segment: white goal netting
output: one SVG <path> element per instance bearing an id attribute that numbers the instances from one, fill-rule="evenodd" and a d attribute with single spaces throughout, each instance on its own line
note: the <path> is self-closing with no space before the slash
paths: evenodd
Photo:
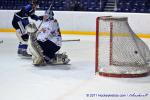
<path id="1" fill-rule="evenodd" d="M 150 51 L 147 45 L 133 32 L 128 23 L 128 21 L 127 17 L 114 17 L 108 16 L 110 17 L 98 17 L 96 23 L 96 68 L 96 72 L 97 72 L 101 75 L 105 76 L 120 77 L 139 77 L 144 76 L 148 74 L 150 70 L 149 64 L 150 60 Z"/>

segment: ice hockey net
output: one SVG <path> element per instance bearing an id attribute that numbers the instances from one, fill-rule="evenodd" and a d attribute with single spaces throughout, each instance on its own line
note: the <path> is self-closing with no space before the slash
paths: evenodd
<path id="1" fill-rule="evenodd" d="M 126 17 L 116 17 L 108 16 L 104 16 L 102 17 L 97 17 L 96 22 L 96 53 L 95 68 L 95 72 L 99 74 L 99 75 L 113 77 L 121 77 L 125 78 L 138 77 L 142 77 L 148 75 L 150 70 L 149 64 L 150 60 L 150 51 L 147 45 L 133 32 L 128 23 L 128 18 Z"/>

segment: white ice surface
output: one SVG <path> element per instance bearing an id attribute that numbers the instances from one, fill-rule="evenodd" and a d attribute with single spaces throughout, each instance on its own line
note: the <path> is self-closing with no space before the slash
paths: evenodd
<path id="1" fill-rule="evenodd" d="M 66 51 L 69 56 L 71 60 L 70 65 L 65 65 L 59 66 L 61 65 L 54 66 L 36 67 L 32 65 L 31 59 L 22 59 L 16 54 L 18 42 L 15 33 L 0 33 L 0 41 L 3 40 L 3 43 L 0 43 L 0 100 L 150 100 L 150 76 L 141 78 L 111 78 L 99 76 L 95 76 L 94 72 L 95 64 L 95 36 L 67 35 L 63 35 L 63 39 L 79 39 L 82 41 L 74 42 L 64 42 L 62 47 L 62 51 Z M 109 97 L 102 97 L 102 95 L 118 95 L 114 97 L 111 96 Z M 146 42 L 150 44 L 150 39 L 145 39 Z M 145 95 L 143 96 L 134 96 L 136 95 Z M 117 97 L 121 95 L 123 97 Z M 133 94 L 132 96 L 129 94 Z"/>

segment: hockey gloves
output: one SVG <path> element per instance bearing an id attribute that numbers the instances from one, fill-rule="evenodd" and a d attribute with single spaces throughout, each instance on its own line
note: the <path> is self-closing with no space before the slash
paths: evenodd
<path id="1" fill-rule="evenodd" d="M 27 34 L 25 34 L 20 37 L 24 40 L 22 41 L 28 41 L 29 37 L 29 35 Z"/>

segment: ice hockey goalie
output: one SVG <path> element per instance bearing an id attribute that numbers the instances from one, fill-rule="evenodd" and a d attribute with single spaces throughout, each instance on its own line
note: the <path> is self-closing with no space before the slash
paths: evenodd
<path id="1" fill-rule="evenodd" d="M 54 19 L 54 15 L 53 11 L 46 11 L 44 16 L 43 18 L 43 22 L 39 30 L 37 28 L 35 24 L 34 23 L 30 23 L 26 28 L 27 32 L 30 33 L 29 36 L 29 42 L 28 40 L 29 49 L 32 55 L 33 64 L 37 66 L 48 64 L 68 64 L 70 60 L 66 54 L 67 53 L 58 53 L 59 49 L 60 50 L 62 43 L 62 39 L 61 34 L 58 23 L 56 19 Z"/>

